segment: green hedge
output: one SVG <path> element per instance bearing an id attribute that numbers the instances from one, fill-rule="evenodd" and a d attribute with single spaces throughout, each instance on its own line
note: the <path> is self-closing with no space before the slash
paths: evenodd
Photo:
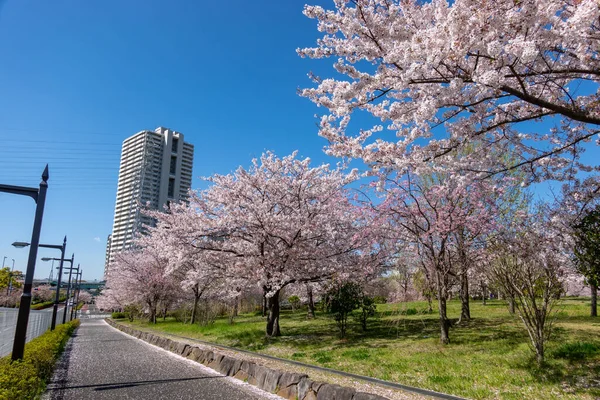
<path id="1" fill-rule="evenodd" d="M 23 360 L 11 363 L 10 355 L 0 359 L 0 399 L 37 399 L 45 390 L 47 380 L 51 378 L 56 361 L 63 350 L 67 341 L 73 332 L 79 325 L 79 320 L 75 320 L 65 324 L 58 325 L 54 331 L 49 331 L 27 343 L 25 348 Z"/>
<path id="2" fill-rule="evenodd" d="M 38 310 L 46 308 L 52 306 L 54 303 L 54 301 L 45 301 L 47 302 L 35 303 L 37 304 L 32 304 L 30 308 L 33 310 Z"/>

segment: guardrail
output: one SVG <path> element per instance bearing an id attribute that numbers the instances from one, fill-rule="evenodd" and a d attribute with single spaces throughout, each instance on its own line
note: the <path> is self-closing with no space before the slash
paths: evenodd
<path id="1" fill-rule="evenodd" d="M 11 353 L 13 345 L 18 313 L 18 308 L 8 308 L 0 307 L 0 357 L 3 357 Z M 30 310 L 29 320 L 27 328 L 26 341 L 27 342 L 41 335 L 50 329 L 52 317 L 52 307 L 44 310 Z M 65 308 L 58 309 L 57 321 L 62 321 L 62 316 Z"/>

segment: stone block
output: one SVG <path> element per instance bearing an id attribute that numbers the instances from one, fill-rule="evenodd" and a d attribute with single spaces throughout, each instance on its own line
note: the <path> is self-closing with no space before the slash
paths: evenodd
<path id="1" fill-rule="evenodd" d="M 356 394 L 355 392 L 353 399 L 351 400 L 389 400 L 388 398 L 381 396 L 369 393 L 361 392 L 357 392 Z"/>
<path id="2" fill-rule="evenodd" d="M 233 377 L 242 381 L 248 381 L 248 377 L 249 379 L 247 372 L 244 371 L 240 369 Z"/>
<path id="3" fill-rule="evenodd" d="M 299 382 L 297 386 L 298 388 L 298 399 L 300 400 L 304 400 L 305 397 L 310 390 L 311 392 L 311 386 L 313 382 L 309 379 L 308 378 L 304 378 L 299 381 Z"/>
<path id="4" fill-rule="evenodd" d="M 296 400 L 299 398 L 298 395 L 298 389 L 296 384 L 292 384 L 287 386 L 283 388 L 279 388 L 276 394 L 281 397 L 288 400 Z"/>
<path id="5" fill-rule="evenodd" d="M 356 392 L 355 389 L 332 384 L 325 384 L 321 386 L 317 392 L 317 400 L 351 400 Z"/>
<path id="6" fill-rule="evenodd" d="M 257 381 L 256 376 L 256 369 L 257 365 L 255 363 L 251 362 L 243 361 L 242 363 L 241 370 L 245 372 L 248 376 L 247 378 L 247 382 L 252 385 L 256 385 Z"/>
<path id="7" fill-rule="evenodd" d="M 188 346 L 189 347 L 187 344 L 179 342 L 175 342 L 176 344 L 176 346 L 174 352 L 179 355 L 183 355 L 183 354 Z"/>
<path id="8" fill-rule="evenodd" d="M 255 365 L 253 377 L 256 379 L 256 383 L 254 385 L 260 388 L 262 388 L 264 384 L 264 381 L 266 377 L 268 371 L 267 368 L 259 365 Z"/>
<path id="9" fill-rule="evenodd" d="M 280 388 L 284 388 L 288 386 L 295 385 L 296 385 L 304 378 L 305 378 L 309 377 L 305 374 L 303 374 L 286 372 L 281 375 L 281 376 L 278 384 Z"/>
<path id="10" fill-rule="evenodd" d="M 223 355 L 218 353 L 214 353 L 212 361 L 209 363 L 207 364 L 205 361 L 205 365 L 217 371 L 219 370 L 220 363 L 224 356 Z"/>
<path id="11" fill-rule="evenodd" d="M 217 353 L 215 351 L 213 360 L 216 360 L 219 364 L 221 361 L 225 356 L 223 354 Z"/>
<path id="12" fill-rule="evenodd" d="M 225 356 L 221 360 L 219 364 L 218 371 L 224 375 L 228 376 L 232 375 L 236 373 L 231 374 L 235 361 L 233 358 Z"/>
<path id="13" fill-rule="evenodd" d="M 204 359 L 204 351 L 197 347 L 192 347 L 191 350 L 190 355 L 189 353 L 188 358 L 194 361 L 201 363 Z"/>
<path id="14" fill-rule="evenodd" d="M 234 362 L 232 367 L 228 374 L 230 376 L 234 376 L 241 368 L 242 361 L 238 359 L 234 359 Z"/>
<path id="15" fill-rule="evenodd" d="M 282 375 L 280 371 L 275 370 L 271 369 L 267 369 L 267 372 L 264 379 L 262 387 L 258 386 L 262 389 L 270 393 L 274 393 L 277 391 L 279 380 Z"/>
<path id="16" fill-rule="evenodd" d="M 306 393 L 305 397 L 300 400 L 317 400 L 317 393 L 311 389 Z"/>
<path id="17" fill-rule="evenodd" d="M 321 386 L 325 385 L 325 383 L 323 382 L 312 382 L 311 384 L 311 388 L 314 392 L 318 392 Z"/>
<path id="18" fill-rule="evenodd" d="M 253 364 L 254 366 L 254 363 L 251 363 L 247 361 L 242 361 L 242 363 L 240 369 L 251 375 L 253 375 L 250 372 L 250 364 Z"/>
<path id="19" fill-rule="evenodd" d="M 204 364 L 208 361 L 206 361 L 207 354 L 208 356 L 208 351 L 206 350 L 201 350 L 201 359 L 199 359 L 199 362 L 203 364 Z"/>
<path id="20" fill-rule="evenodd" d="M 191 352 L 192 350 L 192 346 L 186 345 L 185 349 L 184 350 L 181 354 L 182 356 L 187 358 Z"/>

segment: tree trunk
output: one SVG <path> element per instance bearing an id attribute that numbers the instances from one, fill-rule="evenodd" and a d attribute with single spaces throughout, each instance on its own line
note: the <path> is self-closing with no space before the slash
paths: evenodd
<path id="1" fill-rule="evenodd" d="M 450 322 L 447 318 L 447 310 L 446 306 L 447 292 L 447 276 L 442 276 L 441 277 L 442 273 L 438 271 L 437 273 L 437 286 L 438 302 L 440 322 L 440 326 L 441 332 L 440 339 L 441 343 L 445 344 L 449 344 L 449 332 Z"/>
<path id="2" fill-rule="evenodd" d="M 459 321 L 467 321 L 471 319 L 470 313 L 468 272 L 469 262 L 465 247 L 464 231 L 459 229 L 457 240 L 458 238 L 460 271 L 460 291 L 459 295 L 461 302 L 461 313 Z"/>
<path id="3" fill-rule="evenodd" d="M 470 313 L 469 294 L 469 288 L 467 272 L 466 267 L 464 267 L 460 277 L 461 285 L 460 289 L 461 309 L 460 321 L 467 320 L 471 319 Z"/>
<path id="4" fill-rule="evenodd" d="M 266 331 L 266 336 L 272 337 L 281 336 L 279 324 L 280 309 L 279 304 L 279 290 L 273 296 L 267 299 L 267 305 L 268 311 Z"/>
<path id="5" fill-rule="evenodd" d="M 450 322 L 447 318 L 446 307 L 446 299 L 441 294 L 438 299 L 439 309 L 440 322 L 441 334 L 440 339 L 441 343 L 445 344 L 449 344 L 449 330 Z"/>
<path id="6" fill-rule="evenodd" d="M 544 360 L 544 343 L 543 338 L 539 336 L 539 332 L 538 331 L 538 336 L 536 339 L 536 343 L 534 344 L 536 355 L 536 360 L 538 365 L 540 366 L 543 364 Z"/>
<path id="7" fill-rule="evenodd" d="M 267 314 L 267 304 L 266 291 L 263 295 L 262 315 L 264 318 Z"/>
<path id="8" fill-rule="evenodd" d="M 311 287 L 309 283 L 307 286 L 308 306 L 308 313 L 307 317 L 310 319 L 315 318 L 315 307 L 314 303 L 312 285 Z"/>
<path id="9" fill-rule="evenodd" d="M 484 284 L 482 289 L 483 289 L 482 301 L 482 305 L 486 306 L 487 296 L 487 285 Z"/>
<path id="10" fill-rule="evenodd" d="M 508 294 L 507 297 L 509 309 L 510 314 L 514 314 L 515 312 L 515 300 L 513 295 L 512 294 Z"/>
<path id="11" fill-rule="evenodd" d="M 596 285 L 590 285 L 591 287 L 591 309 L 590 316 L 593 317 L 597 317 L 597 296 L 598 286 Z"/>
<path id="12" fill-rule="evenodd" d="M 236 317 L 238 316 L 239 308 L 239 297 L 236 297 L 235 300 L 233 308 L 233 316 Z"/>
<path id="13" fill-rule="evenodd" d="M 150 311 L 149 320 L 151 323 L 156 324 L 156 316 L 157 312 L 156 310 L 157 306 L 155 305 L 150 305 L 149 310 Z"/>
<path id="14" fill-rule="evenodd" d="M 191 325 L 195 324 L 197 316 L 197 309 L 200 297 L 199 293 L 196 290 L 194 293 L 194 301 L 191 315 L 191 319 L 190 323 Z"/>

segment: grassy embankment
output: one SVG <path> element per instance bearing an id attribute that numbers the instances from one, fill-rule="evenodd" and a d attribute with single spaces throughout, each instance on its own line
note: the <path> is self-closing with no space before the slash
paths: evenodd
<path id="1" fill-rule="evenodd" d="M 346 339 L 339 339 L 334 321 L 325 314 L 318 314 L 316 319 L 307 321 L 305 311 L 284 311 L 280 321 L 283 337 L 268 340 L 264 335 L 265 321 L 261 316 L 250 314 L 240 315 L 231 326 L 225 317 L 208 326 L 185 325 L 168 318 L 153 325 L 136 319 L 132 324 L 140 327 L 204 340 L 285 358 L 475 399 L 592 399 L 600 397 L 600 318 L 589 318 L 589 299 L 566 299 L 561 305 L 555 324 L 555 334 L 547 349 L 547 362 L 542 368 L 537 366 L 528 347 L 528 337 L 518 317 L 510 315 L 502 301 L 490 301 L 485 307 L 479 302 L 472 302 L 471 309 L 473 320 L 454 327 L 450 331 L 451 345 L 440 345 L 437 313 L 425 314 L 426 304 L 422 302 L 378 305 L 379 318 L 371 320 L 368 332 L 361 332 L 358 323 L 353 321 Z M 451 301 L 448 306 L 450 317 L 458 317 L 460 309 L 459 302 Z"/>

